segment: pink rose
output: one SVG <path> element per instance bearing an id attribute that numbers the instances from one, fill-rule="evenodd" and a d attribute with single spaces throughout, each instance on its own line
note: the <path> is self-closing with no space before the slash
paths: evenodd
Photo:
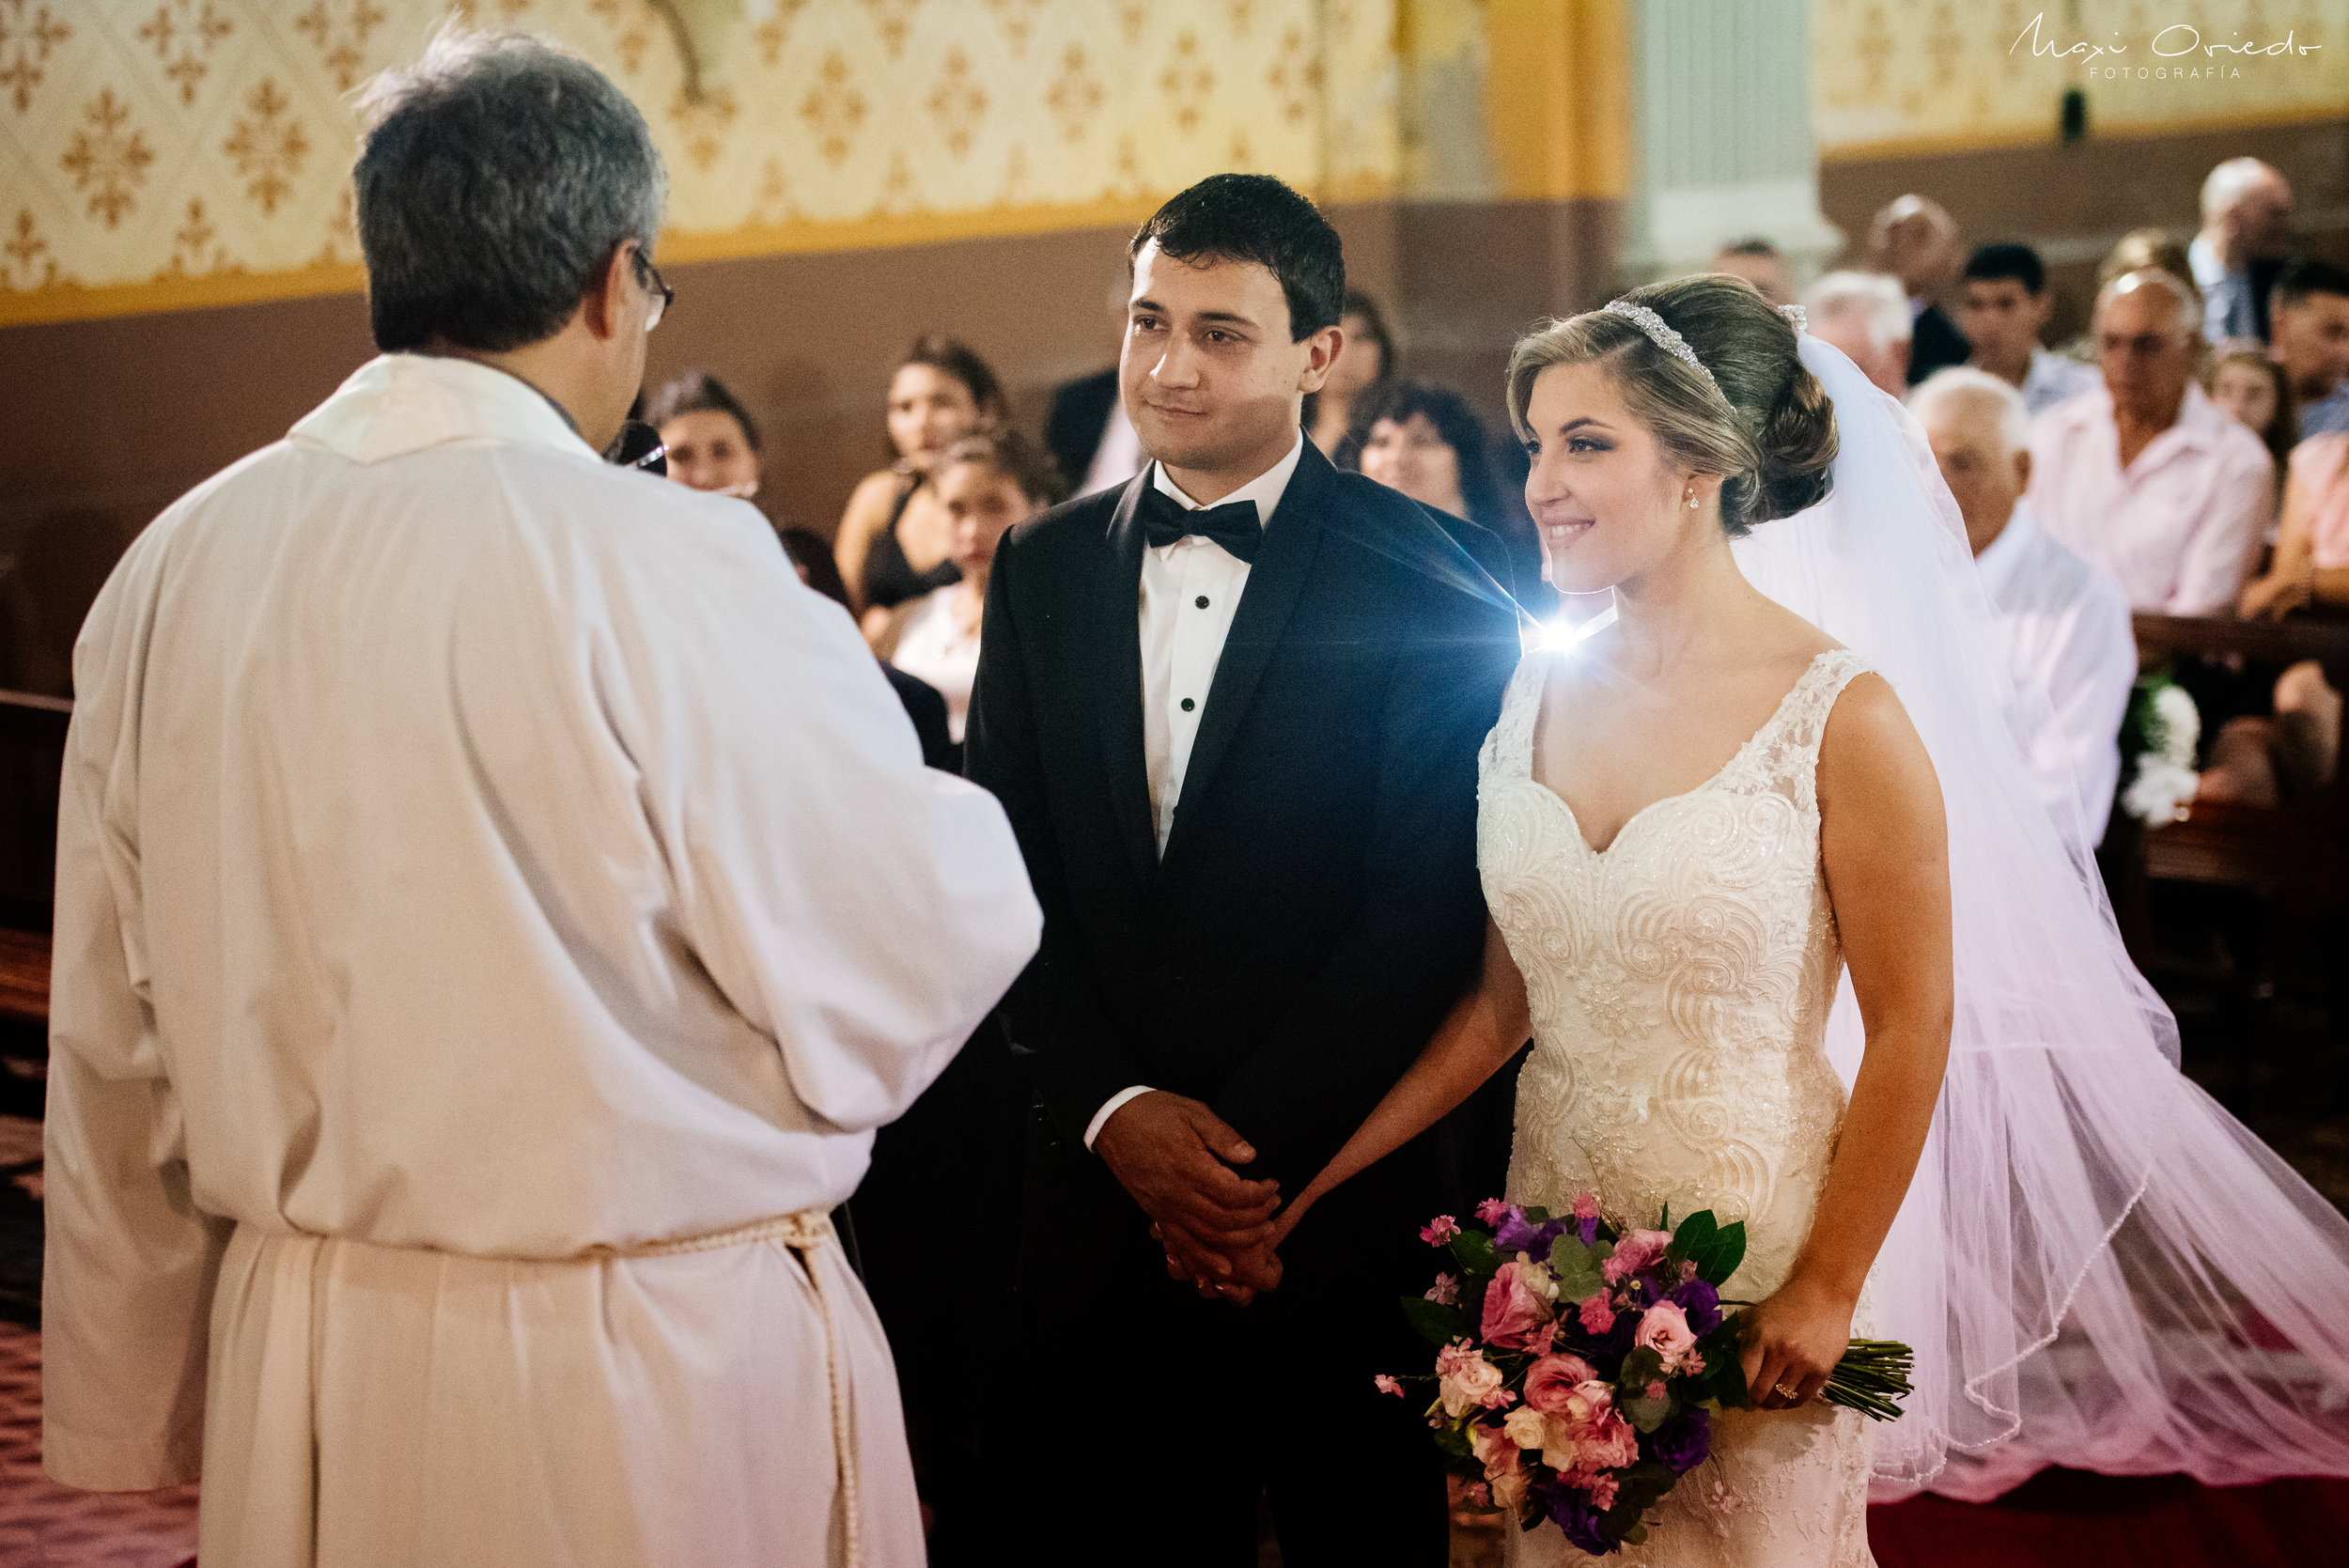
<path id="1" fill-rule="evenodd" d="M 1619 1490 L 1619 1481 L 1615 1475 L 1610 1473 L 1595 1477 L 1589 1489 L 1594 1506 L 1601 1511 L 1611 1509 L 1616 1502 Z"/>
<path id="2" fill-rule="evenodd" d="M 1548 1292 L 1554 1289 L 1546 1265 L 1522 1260 L 1514 1260 L 1501 1265 L 1485 1293 L 1480 1335 L 1487 1343 L 1506 1347 L 1523 1347 L 1541 1326 L 1552 1320 L 1553 1311 Z"/>
<path id="3" fill-rule="evenodd" d="M 1637 1433 L 1613 1407 L 1610 1389 L 1606 1384 L 1594 1380 L 1581 1383 L 1566 1392 L 1555 1411 L 1544 1414 L 1543 1461 L 1582 1485 L 1600 1471 L 1627 1466 L 1638 1461 Z"/>
<path id="4" fill-rule="evenodd" d="M 1429 1245 L 1440 1247 L 1447 1245 L 1450 1239 L 1459 1234 L 1457 1224 L 1453 1216 L 1443 1215 L 1436 1218 L 1420 1232 L 1421 1238 Z"/>
<path id="5" fill-rule="evenodd" d="M 1475 1211 L 1479 1218 L 1487 1225 L 1497 1225 L 1507 1214 L 1509 1206 L 1502 1199 L 1491 1198 L 1479 1203 Z"/>
<path id="6" fill-rule="evenodd" d="M 1579 1319 L 1585 1331 L 1594 1334 L 1604 1334 L 1611 1327 L 1616 1313 L 1606 1293 L 1602 1290 L 1584 1300 L 1579 1305 Z"/>
<path id="7" fill-rule="evenodd" d="M 1634 1231 L 1618 1242 L 1612 1254 L 1602 1265 L 1603 1276 L 1610 1285 L 1648 1266 L 1661 1257 L 1669 1248 L 1672 1239 L 1669 1234 L 1658 1231 Z"/>
<path id="8" fill-rule="evenodd" d="M 1439 1273 L 1435 1283 L 1425 1294 L 1425 1299 L 1441 1305 L 1455 1305 L 1458 1298 L 1458 1281 L 1447 1273 Z"/>
<path id="9" fill-rule="evenodd" d="M 1696 1343 L 1696 1336 L 1688 1324 L 1684 1309 L 1675 1302 L 1661 1301 L 1649 1308 L 1642 1316 L 1634 1337 L 1635 1345 L 1651 1348 L 1658 1352 L 1664 1370 L 1671 1371 L 1680 1364 Z"/>
<path id="10" fill-rule="evenodd" d="M 1439 1390 L 1444 1412 L 1455 1420 L 1471 1407 L 1480 1407 L 1487 1395 L 1501 1387 L 1504 1379 L 1499 1370 L 1476 1351 L 1457 1342 L 1439 1350 L 1437 1364 L 1439 1385 Z"/>
<path id="11" fill-rule="evenodd" d="M 1563 1410 L 1568 1395 L 1580 1384 L 1596 1380 L 1595 1368 L 1579 1357 L 1567 1354 L 1547 1356 L 1534 1362 L 1527 1373 L 1523 1397 L 1528 1406 L 1547 1412 Z"/>
<path id="12" fill-rule="evenodd" d="M 1401 1383 L 1392 1375 L 1382 1374 L 1375 1375 L 1374 1382 L 1378 1392 L 1394 1396 L 1399 1398 L 1404 1397 L 1405 1391 Z"/>
<path id="13" fill-rule="evenodd" d="M 1490 1481 L 1518 1469 L 1520 1466 L 1520 1449 L 1502 1427 L 1479 1421 L 1470 1423 L 1469 1436 L 1472 1452 L 1478 1461 L 1484 1465 L 1486 1478 Z"/>

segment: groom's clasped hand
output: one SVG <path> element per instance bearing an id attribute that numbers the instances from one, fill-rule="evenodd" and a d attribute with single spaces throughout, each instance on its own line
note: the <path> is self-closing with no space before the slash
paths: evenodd
<path id="1" fill-rule="evenodd" d="M 1198 1100 L 1162 1090 L 1139 1094 L 1113 1112 L 1096 1137 L 1095 1150 L 1152 1221 L 1151 1234 L 1165 1250 L 1170 1277 L 1190 1280 L 1202 1296 L 1244 1305 L 1281 1281 L 1282 1265 L 1272 1248 L 1278 1182 L 1245 1178 L 1233 1168 L 1253 1164 L 1257 1153 L 1237 1131 Z"/>

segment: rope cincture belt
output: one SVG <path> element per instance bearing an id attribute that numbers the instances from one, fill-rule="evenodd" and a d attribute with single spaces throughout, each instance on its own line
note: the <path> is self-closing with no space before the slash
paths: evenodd
<path id="1" fill-rule="evenodd" d="M 854 1436 L 850 1427 L 848 1394 L 832 1304 L 824 1285 L 822 1272 L 808 1255 L 837 1238 L 828 1211 L 810 1209 L 770 1218 L 727 1231 L 624 1248 L 596 1247 L 582 1255 L 583 1259 L 652 1257 L 708 1251 L 770 1240 L 778 1241 L 798 1254 L 817 1299 L 824 1336 L 839 1502 L 844 1511 L 844 1568 L 861 1568 L 861 1513 Z"/>

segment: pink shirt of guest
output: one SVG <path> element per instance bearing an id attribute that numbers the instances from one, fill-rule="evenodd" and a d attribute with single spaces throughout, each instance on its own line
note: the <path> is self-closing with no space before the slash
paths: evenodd
<path id="1" fill-rule="evenodd" d="M 2308 498 L 2312 566 L 2319 570 L 2349 568 L 2349 433 L 2314 436 L 2299 442 L 2291 453 L 2290 469 L 2293 487 Z"/>
<path id="2" fill-rule="evenodd" d="M 2182 615 L 2219 615 L 2232 607 L 2274 514 L 2274 461 L 2259 439 L 2188 383 L 2174 425 L 2153 439 L 2124 471 L 2119 460 L 2119 437 L 2108 392 L 2101 388 L 2050 408 L 2032 423 L 2030 499 L 2035 515 L 2047 532 L 2119 582 L 2134 611 Z"/>

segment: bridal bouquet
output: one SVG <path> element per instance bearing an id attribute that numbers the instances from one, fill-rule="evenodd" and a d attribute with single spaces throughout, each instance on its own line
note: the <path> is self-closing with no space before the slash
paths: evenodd
<path id="1" fill-rule="evenodd" d="M 1422 1230 L 1423 1240 L 1449 1250 L 1458 1271 L 1441 1273 L 1424 1297 L 1403 1302 L 1413 1326 L 1439 1348 L 1432 1378 L 1438 1389 L 1426 1417 L 1472 1503 L 1515 1513 L 1528 1530 L 1551 1518 L 1584 1553 L 1603 1556 L 1645 1539 L 1644 1513 L 1709 1452 L 1712 1409 L 1749 1406 L 1735 1318 L 1718 1294 L 1746 1250 L 1743 1222 L 1719 1227 L 1709 1210 L 1643 1231 L 1601 1215 L 1595 1197 L 1585 1192 L 1563 1216 L 1488 1199 L 1476 1212 L 1492 1232 L 1465 1229 L 1444 1215 Z M 1880 1420 L 1898 1416 L 1912 1355 L 1895 1342 L 1854 1341 L 1820 1397 Z M 1403 1396 L 1405 1380 L 1380 1374 L 1379 1390 Z"/>

